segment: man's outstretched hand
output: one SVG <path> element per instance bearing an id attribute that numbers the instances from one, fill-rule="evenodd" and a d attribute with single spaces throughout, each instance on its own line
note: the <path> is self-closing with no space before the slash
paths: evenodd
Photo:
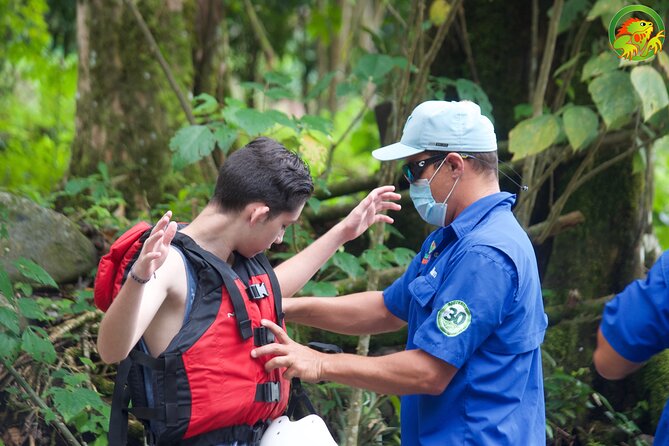
<path id="1" fill-rule="evenodd" d="M 291 340 L 285 331 L 280 327 L 271 321 L 262 319 L 262 325 L 270 329 L 275 336 L 275 342 L 255 349 L 251 351 L 251 357 L 256 358 L 268 355 L 275 356 L 265 364 L 265 369 L 269 372 L 277 368 L 285 368 L 286 370 L 283 375 L 287 380 L 297 376 L 307 382 L 317 382 L 322 380 L 323 358 L 324 354 L 302 345 Z"/>

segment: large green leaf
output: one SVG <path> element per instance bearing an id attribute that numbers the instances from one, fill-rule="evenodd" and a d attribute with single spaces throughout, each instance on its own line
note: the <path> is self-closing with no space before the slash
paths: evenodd
<path id="1" fill-rule="evenodd" d="M 49 317 L 35 300 L 30 298 L 20 298 L 17 302 L 19 309 L 21 313 L 25 318 L 39 320 L 48 320 Z"/>
<path id="2" fill-rule="evenodd" d="M 260 135 L 275 124 L 274 119 L 257 110 L 245 108 L 237 111 L 234 115 L 235 124 L 236 124 L 250 136 Z"/>
<path id="3" fill-rule="evenodd" d="M 631 119 L 637 107 L 637 101 L 629 75 L 625 72 L 617 71 L 603 74 L 602 76 L 598 77 L 591 82 L 588 89 L 594 102 L 608 129 L 611 130 L 619 128 L 628 123 Z"/>
<path id="4" fill-rule="evenodd" d="M 0 332 L 0 358 L 9 359 L 14 357 L 18 350 L 20 342 L 16 337 L 8 335 L 4 333 Z"/>
<path id="5" fill-rule="evenodd" d="M 659 72 L 649 65 L 641 65 L 633 68 L 630 75 L 631 81 L 642 102 L 643 108 L 644 121 L 648 121 L 655 113 L 669 105 L 669 96 L 667 93 L 667 88 Z"/>
<path id="6" fill-rule="evenodd" d="M 13 297 L 13 288 L 12 283 L 7 272 L 4 268 L 0 267 L 0 294 L 11 300 Z"/>
<path id="7" fill-rule="evenodd" d="M 364 274 L 364 269 L 361 267 L 357 258 L 351 254 L 344 252 L 337 252 L 333 257 L 333 263 L 342 270 L 348 274 L 352 278 L 358 277 Z"/>
<path id="8" fill-rule="evenodd" d="M 28 259 L 24 258 L 20 258 L 12 263 L 23 276 L 40 284 L 57 288 L 58 286 L 51 276 L 39 265 Z"/>
<path id="9" fill-rule="evenodd" d="M 329 72 L 322 77 L 314 86 L 310 91 L 306 98 L 307 101 L 317 98 L 326 88 L 328 88 L 332 80 L 336 76 L 336 72 Z"/>
<path id="10" fill-rule="evenodd" d="M 522 159 L 527 156 L 537 154 L 551 146 L 556 140 L 560 133 L 560 127 L 558 119 L 552 115 L 543 115 L 537 117 L 522 121 L 509 132 L 509 151 L 514 154 L 514 160 Z"/>
<path id="11" fill-rule="evenodd" d="M 599 17 L 600 17 L 604 27 L 606 30 L 615 14 L 627 4 L 627 0 L 598 0 L 591 9 L 587 17 L 587 21 L 592 21 Z"/>
<path id="12" fill-rule="evenodd" d="M 236 130 L 222 124 L 215 125 L 215 130 L 213 134 L 214 137 L 219 149 L 225 154 L 227 155 L 228 152 L 233 143 L 237 140 L 238 133 Z"/>
<path id="13" fill-rule="evenodd" d="M 614 71 L 618 70 L 619 60 L 613 51 L 605 51 L 587 61 L 583 68 L 582 73 L 581 80 L 585 82 L 591 78 L 601 75 L 608 72 Z"/>
<path id="14" fill-rule="evenodd" d="M 99 395 L 95 392 L 87 388 L 75 387 L 67 388 L 52 388 L 50 392 L 52 396 L 54 404 L 59 413 L 63 416 L 65 422 L 69 422 L 76 416 L 88 407 L 100 409 L 104 404 Z"/>
<path id="15" fill-rule="evenodd" d="M 460 78 L 455 81 L 455 86 L 458 96 L 462 100 L 469 100 L 479 105 L 482 114 L 489 118 L 494 124 L 494 119 L 492 115 L 492 106 L 486 93 L 479 85 L 467 79 Z"/>
<path id="16" fill-rule="evenodd" d="M 328 297 L 332 297 L 338 294 L 336 287 L 332 283 L 328 282 L 321 282 L 309 281 L 304 287 L 301 293 L 303 295 L 309 296 Z"/>
<path id="17" fill-rule="evenodd" d="M 0 327 L 3 327 L 17 335 L 20 333 L 18 315 L 15 310 L 10 307 L 0 306 Z"/>
<path id="18" fill-rule="evenodd" d="M 406 59 L 399 57 L 393 57 L 383 54 L 367 54 L 361 57 L 353 69 L 354 74 L 361 79 L 366 80 L 378 81 L 388 74 L 393 68 L 398 67 L 405 68 L 407 63 Z"/>
<path id="19" fill-rule="evenodd" d="M 55 362 L 56 357 L 56 353 L 52 343 L 46 338 L 35 333 L 31 327 L 28 327 L 24 332 L 22 336 L 22 349 L 30 355 L 36 360 L 40 362 L 52 363 Z"/>
<path id="20" fill-rule="evenodd" d="M 194 163 L 209 155 L 215 147 L 216 140 L 212 132 L 207 126 L 201 125 L 196 125 L 181 128 L 170 141 L 169 146 L 174 153 L 173 160 L 173 165 L 175 169 L 179 170 L 190 164 Z"/>
<path id="21" fill-rule="evenodd" d="M 574 106 L 566 109 L 563 115 L 563 119 L 564 129 L 570 144 L 574 150 L 578 150 L 587 146 L 598 134 L 598 119 L 597 114 L 587 107 L 581 106 Z"/>
<path id="22" fill-rule="evenodd" d="M 212 96 L 206 93 L 202 93 L 197 96 L 193 99 L 196 105 L 193 109 L 193 114 L 197 116 L 208 115 L 214 113 L 218 108 L 218 103 L 216 99 Z"/>

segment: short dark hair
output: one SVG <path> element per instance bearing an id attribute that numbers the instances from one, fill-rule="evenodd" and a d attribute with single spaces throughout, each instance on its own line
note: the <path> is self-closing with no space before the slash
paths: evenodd
<path id="1" fill-rule="evenodd" d="M 461 155 L 471 160 L 471 163 L 475 171 L 492 174 L 497 178 L 498 176 L 498 158 L 497 151 L 492 151 L 490 152 L 457 152 Z"/>
<path id="2" fill-rule="evenodd" d="M 240 211 L 248 204 L 254 202 L 264 202 L 270 209 L 270 219 L 283 212 L 293 212 L 308 199 L 314 190 L 313 182 L 308 166 L 298 155 L 288 150 L 281 143 L 269 138 L 261 137 L 252 141 L 242 148 L 232 153 L 220 168 L 214 194 L 209 202 L 226 211 Z"/>

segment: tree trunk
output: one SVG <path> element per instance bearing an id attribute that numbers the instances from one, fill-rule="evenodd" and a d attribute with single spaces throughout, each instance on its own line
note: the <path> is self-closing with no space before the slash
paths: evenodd
<path id="1" fill-rule="evenodd" d="M 70 172 L 78 176 L 86 176 L 97 172 L 98 163 L 105 162 L 131 210 L 146 209 L 155 204 L 162 195 L 163 180 L 170 169 L 169 140 L 181 120 L 172 122 L 168 116 L 183 117 L 179 105 L 132 14 L 121 1 L 79 0 L 77 11 L 77 34 L 79 53 L 79 71 L 75 138 Z M 138 7 L 180 81 L 188 80 L 191 74 L 188 36 L 185 30 L 183 5 L 180 0 L 162 1 L 153 0 L 138 3 Z"/>

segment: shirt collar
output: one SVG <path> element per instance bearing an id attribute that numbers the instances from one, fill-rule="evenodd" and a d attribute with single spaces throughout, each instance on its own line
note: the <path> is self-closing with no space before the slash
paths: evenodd
<path id="1" fill-rule="evenodd" d="M 492 209 L 503 206 L 511 208 L 515 204 L 516 196 L 507 192 L 499 192 L 494 194 L 486 196 L 476 201 L 464 209 L 447 228 L 451 228 L 457 237 L 461 238 L 473 229 Z"/>

